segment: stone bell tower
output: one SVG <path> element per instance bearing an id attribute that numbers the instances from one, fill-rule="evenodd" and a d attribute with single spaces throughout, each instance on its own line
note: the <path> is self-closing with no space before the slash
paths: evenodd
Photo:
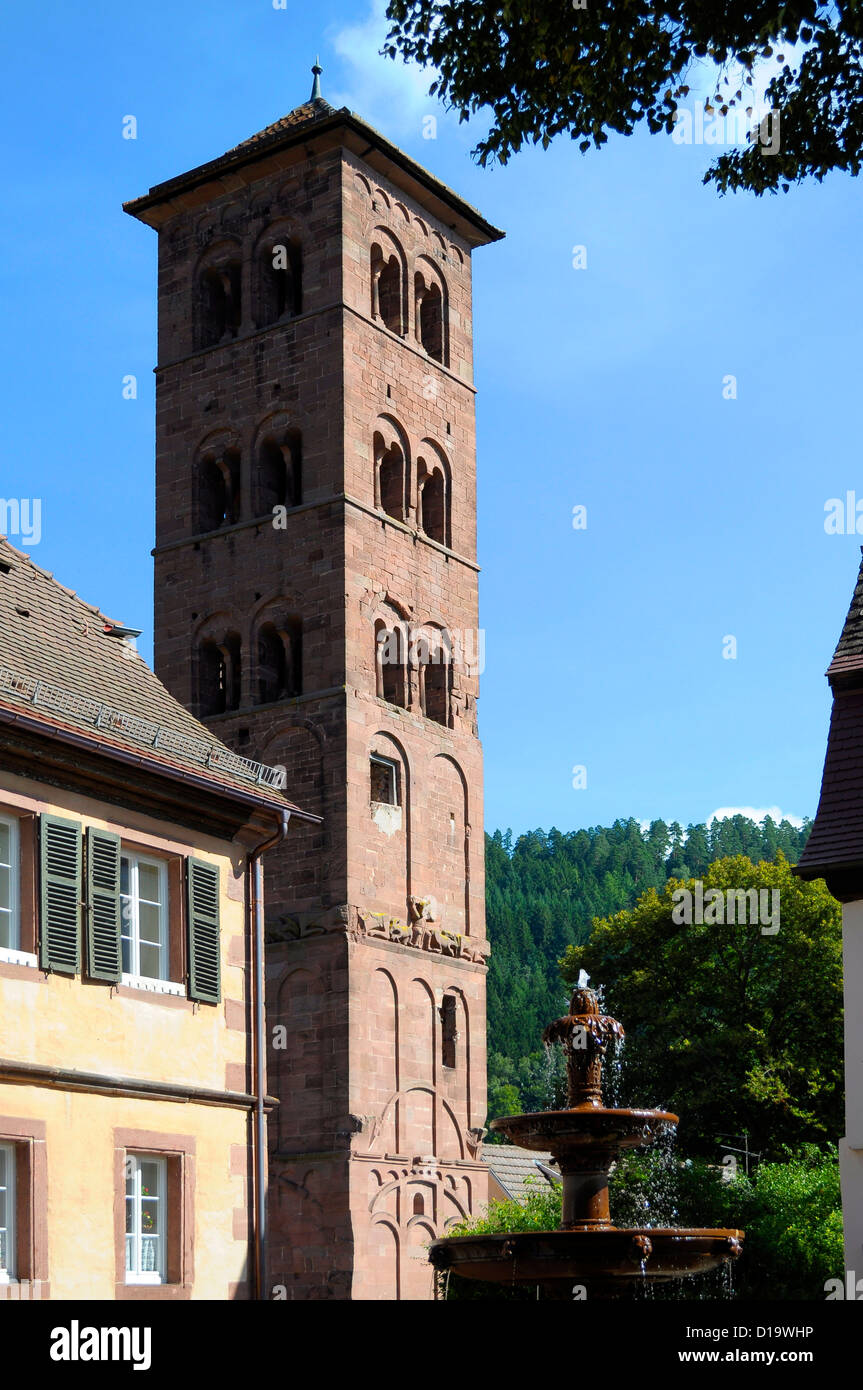
<path id="1" fill-rule="evenodd" d="M 478 212 L 356 116 L 321 99 L 317 67 L 311 100 L 217 159 L 152 189 L 126 209 L 159 232 L 155 593 L 156 670 L 169 689 L 237 752 L 285 768 L 290 797 L 323 820 L 291 827 L 285 845 L 266 856 L 269 1091 L 281 1102 L 270 1115 L 269 1280 L 274 1296 L 295 1299 L 421 1299 L 431 1296 L 428 1240 L 485 1203 L 487 1188 L 477 1146 L 485 1116 L 485 972 L 482 768 L 475 713 L 483 645 L 478 634 L 471 252 L 501 236 Z M 245 1026 L 238 1008 L 228 1025 Z"/>

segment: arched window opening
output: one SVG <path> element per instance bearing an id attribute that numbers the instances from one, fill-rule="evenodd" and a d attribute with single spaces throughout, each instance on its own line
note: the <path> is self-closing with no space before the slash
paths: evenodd
<path id="1" fill-rule="evenodd" d="M 271 241 L 267 239 L 259 254 L 256 326 L 262 327 L 299 314 L 302 309 L 302 252 L 298 238 L 282 238 L 277 236 Z"/>
<path id="2" fill-rule="evenodd" d="M 376 690 L 379 697 L 402 708 L 407 708 L 406 667 L 403 635 L 400 628 L 388 629 L 382 620 L 378 620 L 375 625 Z"/>
<path id="3" fill-rule="evenodd" d="M 457 1020 L 457 999 L 455 995 L 446 994 L 443 998 L 440 1010 L 441 1026 L 441 1058 L 443 1067 L 455 1068 L 457 1061 L 457 1043 L 458 1039 Z"/>
<path id="4" fill-rule="evenodd" d="M 283 697 L 286 691 L 287 663 L 285 648 L 282 639 L 272 624 L 263 626 L 258 635 L 258 693 L 259 703 L 269 703 Z"/>
<path id="5" fill-rule="evenodd" d="M 436 467 L 419 480 L 419 520 L 420 526 L 427 536 L 443 545 L 449 545 L 446 488 L 445 479 L 441 467 Z"/>
<path id="6" fill-rule="evenodd" d="M 261 515 L 270 512 L 277 506 L 293 507 L 299 505 L 302 499 L 302 454 L 300 432 L 291 430 L 279 440 L 271 436 L 266 437 L 261 444 L 258 457 L 257 484 L 258 499 L 256 511 Z"/>
<path id="7" fill-rule="evenodd" d="M 258 633 L 257 648 L 257 703 L 264 704 L 295 697 L 302 693 L 302 630 L 301 619 L 289 617 L 280 628 L 271 622 L 263 624 Z"/>
<path id="8" fill-rule="evenodd" d="M 418 654 L 420 677 L 420 697 L 422 712 L 428 718 L 446 727 L 450 725 L 451 664 L 446 644 L 442 639 L 430 642 L 422 638 L 418 644 Z"/>
<path id="9" fill-rule="evenodd" d="M 229 261 L 220 266 L 207 268 L 201 276 L 200 287 L 201 300 L 199 346 L 204 347 L 214 346 L 235 336 L 241 324 L 241 265 L 239 261 Z"/>
<path id="10" fill-rule="evenodd" d="M 424 1215 L 425 1211 L 424 1198 L 422 1194 L 416 1193 L 413 1198 L 412 1209 L 414 1215 Z"/>
<path id="11" fill-rule="evenodd" d="M 209 454 L 202 459 L 199 481 L 198 529 L 202 532 L 212 531 L 239 521 L 239 496 L 240 458 L 237 450 L 227 449 L 221 455 Z"/>
<path id="12" fill-rule="evenodd" d="M 211 638 L 203 642 L 199 650 L 199 706 L 202 719 L 239 708 L 241 691 L 241 639 L 237 633 L 229 633 L 220 644 Z"/>
<path id="13" fill-rule="evenodd" d="M 386 259 L 380 245 L 374 244 L 371 249 L 372 317 L 380 319 L 389 330 L 403 337 L 405 329 L 403 309 L 404 295 L 403 290 L 402 269 L 398 256 L 394 252 Z"/>
<path id="14" fill-rule="evenodd" d="M 441 363 L 445 363 L 443 298 L 440 286 L 434 283 L 427 285 L 422 275 L 417 273 L 415 278 L 416 336 L 428 355 Z"/>
<path id="15" fill-rule="evenodd" d="M 380 434 L 375 434 L 376 479 L 375 496 L 376 506 L 395 519 L 405 521 L 405 457 L 399 445 L 394 442 L 387 448 Z"/>

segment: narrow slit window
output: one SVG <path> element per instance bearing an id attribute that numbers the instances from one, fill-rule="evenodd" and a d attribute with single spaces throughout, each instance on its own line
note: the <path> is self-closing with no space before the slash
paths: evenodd
<path id="1" fill-rule="evenodd" d="M 444 1067 L 451 1068 L 456 1067 L 456 1046 L 458 1037 L 457 1026 L 457 1001 L 455 995 L 444 995 L 440 1012 L 442 1028 L 441 1038 L 442 1042 L 442 1063 Z"/>

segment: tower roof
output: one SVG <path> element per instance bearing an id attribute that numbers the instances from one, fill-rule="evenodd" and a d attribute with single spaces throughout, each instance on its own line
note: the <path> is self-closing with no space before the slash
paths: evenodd
<path id="1" fill-rule="evenodd" d="M 853 596 L 827 675 L 835 692 L 818 809 L 812 830 L 796 870 L 803 878 L 831 875 L 831 889 L 842 892 L 842 883 L 832 877 L 852 871 L 857 885 L 863 885 L 863 564 L 861 560 Z"/>
<path id="2" fill-rule="evenodd" d="M 501 239 L 505 234 L 485 219 L 477 210 L 348 108 L 333 108 L 323 97 L 313 95 L 320 88 L 316 77 L 312 96 L 282 117 L 213 160 L 151 188 L 148 193 L 123 205 L 127 213 L 156 228 L 180 211 L 202 205 L 223 191 L 250 183 L 313 152 L 320 153 L 343 146 L 402 189 L 442 223 L 464 238 L 472 248 Z"/>
<path id="3" fill-rule="evenodd" d="M 842 631 L 830 665 L 827 674 L 831 681 L 837 676 L 855 671 L 863 671 L 863 559 L 861 559 L 856 585 Z"/>

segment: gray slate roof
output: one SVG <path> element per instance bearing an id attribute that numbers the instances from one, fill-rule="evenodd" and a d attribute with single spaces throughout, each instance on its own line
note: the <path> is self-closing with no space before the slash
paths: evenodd
<path id="1" fill-rule="evenodd" d="M 0 708 L 14 709 L 40 721 L 90 735 L 101 744 L 134 751 L 155 766 L 192 771 L 217 785 L 259 794 L 261 799 L 290 808 L 290 804 L 276 788 L 258 782 L 262 766 L 238 757 L 174 699 L 130 643 L 109 632 L 118 625 L 0 536 Z"/>
<path id="2" fill-rule="evenodd" d="M 827 674 L 833 689 L 834 698 L 818 808 L 808 841 L 794 871 L 805 879 L 863 867 L 863 565 L 862 561 L 848 613 Z"/>
<path id="3" fill-rule="evenodd" d="M 523 1204 L 531 1193 L 551 1186 L 550 1180 L 537 1165 L 537 1161 L 556 1170 L 556 1164 L 550 1153 L 538 1152 L 507 1144 L 494 1144 L 484 1143 L 481 1147 L 481 1158 L 507 1193 L 516 1201 Z"/>

